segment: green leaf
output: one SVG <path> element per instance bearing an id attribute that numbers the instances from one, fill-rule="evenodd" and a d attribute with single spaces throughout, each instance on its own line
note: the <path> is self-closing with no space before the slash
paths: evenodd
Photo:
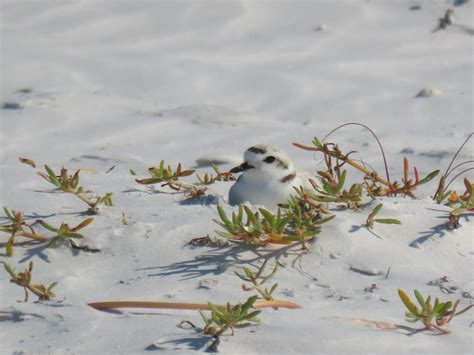
<path id="1" fill-rule="evenodd" d="M 58 229 L 50 225 L 46 222 L 42 220 L 37 220 L 38 223 L 46 229 L 53 232 L 58 232 Z"/>
<path id="2" fill-rule="evenodd" d="M 219 216 L 221 219 L 225 224 L 229 231 L 233 231 L 235 228 L 233 224 L 228 218 L 223 208 L 219 206 L 217 206 L 217 209 Z"/>
<path id="3" fill-rule="evenodd" d="M 313 145 L 319 148 L 322 148 L 323 146 L 319 139 L 316 137 L 315 136 L 312 142 Z"/>
<path id="4" fill-rule="evenodd" d="M 256 217 L 249 207 L 245 206 L 243 206 L 248 219 L 251 223 L 251 224 L 256 225 L 254 224 L 258 223 L 258 222 Z"/>
<path id="5" fill-rule="evenodd" d="M 255 276 L 256 280 L 257 279 L 260 277 L 266 266 L 268 259 L 265 259 L 264 261 L 258 270 L 257 274 Z"/>
<path id="6" fill-rule="evenodd" d="M 78 233 L 63 231 L 59 231 L 61 236 L 64 236 L 70 238 L 75 238 L 80 239 L 84 238 L 84 236 Z"/>
<path id="7" fill-rule="evenodd" d="M 320 225 L 326 223 L 330 221 L 336 217 L 336 215 L 332 215 L 330 216 L 320 220 L 318 220 L 313 224 L 317 225 Z"/>
<path id="8" fill-rule="evenodd" d="M 440 170 L 437 170 L 432 172 L 424 178 L 420 180 L 419 181 L 417 185 L 421 185 L 426 183 L 430 181 L 434 178 L 439 174 Z"/>
<path id="9" fill-rule="evenodd" d="M 3 209 L 6 215 L 9 219 L 13 221 L 14 219 L 14 217 L 11 211 L 10 211 L 5 207 L 3 207 Z"/>
<path id="10" fill-rule="evenodd" d="M 334 193 L 337 194 L 341 191 L 344 185 L 346 176 L 346 170 L 344 170 L 341 174 L 339 178 L 338 183 L 335 189 L 334 188 Z"/>
<path id="11" fill-rule="evenodd" d="M 51 183 L 58 187 L 62 186 L 61 185 L 56 175 L 52 169 L 47 165 L 44 165 L 45 169 L 47 172 L 49 176 L 50 180 Z"/>
<path id="12" fill-rule="evenodd" d="M 374 216 L 378 214 L 382 208 L 383 206 L 383 204 L 380 204 L 378 205 L 372 210 L 371 215 Z"/>
<path id="13" fill-rule="evenodd" d="M 49 292 L 50 291 L 55 287 L 56 287 L 58 283 L 57 282 L 53 282 L 48 288 Z"/>
<path id="14" fill-rule="evenodd" d="M 246 320 L 250 320 L 251 322 L 253 317 L 254 318 L 259 315 L 262 311 L 261 310 L 257 310 L 250 313 L 246 314 L 239 319 L 241 321 Z M 255 319 L 254 321 L 256 321 Z"/>
<path id="15" fill-rule="evenodd" d="M 374 219 L 374 221 L 379 223 L 386 224 L 396 224 L 400 225 L 402 223 L 399 220 L 395 219 Z"/>
<path id="16" fill-rule="evenodd" d="M 7 241 L 6 248 L 6 256 L 8 257 L 12 257 L 13 255 L 13 248 L 14 242 L 14 238 L 13 236 Z"/>
<path id="17" fill-rule="evenodd" d="M 439 315 L 441 316 L 445 316 L 447 312 L 448 312 L 452 305 L 452 302 L 449 301 L 445 303 L 441 303 L 441 306 L 439 311 Z"/>
<path id="18" fill-rule="evenodd" d="M 242 310 L 245 312 L 251 308 L 256 301 L 257 300 L 257 296 L 256 295 L 249 298 L 248 299 L 242 306 Z"/>
<path id="19" fill-rule="evenodd" d="M 272 295 L 276 288 L 277 288 L 278 284 L 279 283 L 275 283 L 271 288 L 269 292 L 270 295 Z"/>
<path id="20" fill-rule="evenodd" d="M 398 289 L 398 293 L 400 298 L 406 307 L 409 311 L 416 315 L 419 314 L 418 308 L 414 305 L 408 296 L 402 289 Z"/>
<path id="21" fill-rule="evenodd" d="M 252 272 L 249 268 L 245 267 L 243 267 L 243 270 L 246 275 L 249 279 L 253 279 L 254 277 L 253 273 Z"/>
<path id="22" fill-rule="evenodd" d="M 259 208 L 260 213 L 262 214 L 265 219 L 269 222 L 271 227 L 274 227 L 276 223 L 276 219 L 274 215 L 272 213 L 267 210 L 263 208 Z"/>
<path id="23" fill-rule="evenodd" d="M 4 265 L 5 270 L 8 272 L 13 279 L 17 278 L 18 276 L 15 271 L 13 267 L 8 263 L 5 262 Z"/>
<path id="24" fill-rule="evenodd" d="M 424 299 L 420 292 L 418 290 L 414 290 L 414 293 L 417 300 L 421 306 L 423 310 L 427 311 L 428 310 Z"/>
<path id="25" fill-rule="evenodd" d="M 222 232 L 222 231 L 215 230 L 215 233 L 224 238 L 229 239 L 234 239 L 237 237 L 234 234 Z"/>
<path id="26" fill-rule="evenodd" d="M 130 168 L 130 173 L 132 176 L 136 176 L 138 174 L 136 174 L 135 170 L 131 169 Z"/>

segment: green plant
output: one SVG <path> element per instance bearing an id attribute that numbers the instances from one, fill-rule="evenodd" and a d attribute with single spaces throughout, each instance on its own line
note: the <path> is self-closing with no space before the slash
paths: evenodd
<path id="1" fill-rule="evenodd" d="M 47 240 L 47 238 L 36 233 L 32 225 L 27 223 L 24 219 L 24 213 L 22 212 L 10 210 L 4 206 L 4 211 L 9 221 L 8 223 L 0 225 L 0 232 L 4 232 L 11 235 L 10 236 L 6 244 L 6 256 L 11 257 L 13 254 L 13 249 L 15 242 L 15 237 L 22 237 L 31 239 L 37 241 L 41 242 Z"/>
<path id="2" fill-rule="evenodd" d="M 236 179 L 234 175 L 232 173 L 228 172 L 221 172 L 216 165 L 213 164 L 212 167 L 215 173 L 216 173 L 216 177 L 211 174 L 205 173 L 205 174 L 202 178 L 197 174 L 196 173 L 196 177 L 198 181 L 194 184 L 197 185 L 210 185 L 218 181 L 235 181 Z"/>
<path id="3" fill-rule="evenodd" d="M 68 175 L 68 171 L 63 167 L 59 175 L 56 174 L 49 166 L 45 165 L 46 174 L 42 172 L 38 172 L 37 174 L 64 192 L 73 194 L 74 195 L 89 206 L 88 213 L 94 214 L 98 214 L 98 207 L 101 203 L 107 206 L 112 206 L 112 193 L 107 193 L 103 196 L 99 196 L 92 200 L 86 195 L 83 187 L 79 185 L 79 176 L 80 170 L 75 171 L 73 175 Z"/>
<path id="4" fill-rule="evenodd" d="M 287 225 L 288 235 L 285 240 L 292 242 L 299 242 L 301 245 L 303 250 L 308 250 L 307 243 L 311 241 L 320 233 L 321 229 L 320 225 L 328 222 L 333 219 L 335 215 L 323 218 L 322 214 L 327 213 L 327 211 L 319 205 L 313 204 L 308 200 L 304 198 L 298 198 L 292 196 L 287 204 L 282 205 L 282 207 L 285 211 L 285 218 L 288 220 Z"/>
<path id="5" fill-rule="evenodd" d="M 233 212 L 231 218 L 228 217 L 222 207 L 217 206 L 217 210 L 221 221 L 213 220 L 225 230 L 215 232 L 220 236 L 254 245 L 279 244 L 290 244 L 295 241 L 301 243 L 304 249 L 306 249 L 306 243 L 314 238 L 321 230 L 318 224 L 327 222 L 329 219 L 322 220 L 315 223 L 315 220 L 303 211 L 298 204 L 298 200 L 294 199 L 283 207 L 284 214 L 281 207 L 275 214 L 263 208 L 259 208 L 258 212 L 253 212 L 249 207 L 240 205 L 237 212 Z"/>
<path id="6" fill-rule="evenodd" d="M 454 229 L 460 227 L 459 220 L 460 216 L 465 212 L 474 210 L 474 195 L 473 191 L 474 189 L 474 185 L 466 178 L 464 178 L 464 184 L 466 188 L 465 192 L 460 196 L 455 192 L 456 191 L 451 192 L 446 205 L 452 208 L 452 210 L 450 213 L 448 225 L 448 229 Z"/>
<path id="7" fill-rule="evenodd" d="M 10 282 L 14 283 L 19 286 L 23 287 L 25 293 L 25 297 L 24 302 L 27 302 L 29 297 L 28 291 L 29 291 L 38 297 L 39 300 L 49 300 L 56 295 L 51 291 L 57 284 L 57 282 L 54 282 L 47 287 L 41 284 L 32 284 L 31 282 L 32 278 L 33 262 L 30 262 L 28 267 L 22 272 L 16 273 L 15 269 L 8 263 L 4 263 L 5 270 L 10 274 L 11 278 Z"/>
<path id="8" fill-rule="evenodd" d="M 148 171 L 151 177 L 143 179 L 136 179 L 135 181 L 140 184 L 149 185 L 151 184 L 162 183 L 161 187 L 165 187 L 167 186 L 176 191 L 180 191 L 183 190 L 187 199 L 196 199 L 205 195 L 206 188 L 201 188 L 191 184 L 180 181 L 180 178 L 194 174 L 195 170 L 190 169 L 186 170 L 182 170 L 181 164 L 180 162 L 174 171 L 170 166 L 165 166 L 163 159 L 157 167 L 152 167 L 148 169 Z"/>
<path id="9" fill-rule="evenodd" d="M 90 224 L 93 220 L 93 218 L 87 218 L 74 227 L 69 227 L 69 225 L 65 223 L 61 223 L 60 227 L 54 227 L 44 221 L 40 220 L 36 221 L 46 229 L 57 234 L 51 238 L 48 244 L 48 247 L 54 246 L 63 241 L 71 239 L 81 239 L 85 237 L 81 234 L 76 232 L 80 230 Z"/>
<path id="10" fill-rule="evenodd" d="M 247 284 L 242 284 L 242 289 L 245 291 L 252 291 L 254 290 L 258 292 L 262 298 L 269 301 L 273 300 L 272 295 L 278 285 L 277 283 L 273 284 L 270 289 L 263 286 L 264 282 L 265 283 L 273 277 L 277 271 L 278 267 L 278 264 L 276 264 L 272 271 L 268 275 L 264 276 L 262 275 L 267 263 L 266 259 L 256 273 L 253 273 L 249 268 L 245 267 L 243 269 L 245 275 L 234 272 L 236 276 L 243 280 L 252 284 L 251 286 L 245 285 Z"/>
<path id="11" fill-rule="evenodd" d="M 1 225 L 0 226 L 0 232 L 4 232 L 11 235 L 10 236 L 6 244 L 6 255 L 10 258 L 13 254 L 13 249 L 16 237 L 22 237 L 34 240 L 40 242 L 44 242 L 48 241 L 48 247 L 52 246 L 61 241 L 71 238 L 83 238 L 83 235 L 76 232 L 88 225 L 93 221 L 93 218 L 88 218 L 79 223 L 76 227 L 70 228 L 66 223 L 61 223 L 60 227 L 56 228 L 41 220 L 37 220 L 36 223 L 41 225 L 46 229 L 55 233 L 55 237 L 49 238 L 47 236 L 37 233 L 34 228 L 34 224 L 28 224 L 24 219 L 24 213 L 12 211 L 4 207 L 5 215 L 11 222 Z"/>
<path id="12" fill-rule="evenodd" d="M 323 153 L 328 170 L 323 177 L 323 189 L 319 189 L 320 191 L 330 195 L 342 188 L 339 183 L 342 175 L 340 169 L 345 163 L 364 173 L 366 182 L 363 185 L 368 191 L 369 196 L 373 197 L 378 196 L 395 196 L 399 194 L 415 198 L 413 191 L 419 186 L 427 183 L 433 179 L 438 175 L 439 169 L 430 173 L 424 178 L 420 179 L 418 171 L 414 166 L 414 179 L 409 177 L 409 163 L 407 158 L 404 158 L 404 174 L 400 184 L 397 180 L 391 183 L 384 151 L 376 134 L 366 126 L 358 123 L 349 123 L 338 127 L 329 133 L 325 138 L 335 131 L 347 125 L 356 125 L 364 127 L 372 133 L 377 141 L 381 149 L 387 175 L 386 179 L 380 176 L 377 172 L 358 162 L 350 158 L 351 153 L 343 154 L 338 145 L 333 143 L 322 143 L 316 136 L 312 141 L 313 147 L 295 143 L 293 145 L 303 150 Z M 335 171 L 339 180 L 336 183 L 336 177 L 332 170 L 331 159 L 336 159 L 336 164 Z M 351 187 L 352 191 L 352 199 L 359 196 L 358 191 L 359 187 Z"/>
<path id="13" fill-rule="evenodd" d="M 408 311 L 405 313 L 408 322 L 414 323 L 418 321 L 422 322 L 427 330 L 431 330 L 434 328 L 445 334 L 450 333 L 450 330 L 441 327 L 447 324 L 455 317 L 465 312 L 474 306 L 473 304 L 460 311 L 456 312 L 458 306 L 461 300 L 454 301 L 454 305 L 451 301 L 445 302 L 440 302 L 438 298 L 436 298 L 434 304 L 431 303 L 431 296 L 429 296 L 425 299 L 418 290 L 414 291 L 415 296 L 421 308 L 419 308 L 413 303 L 404 290 L 398 289 L 399 296 Z"/>
<path id="14" fill-rule="evenodd" d="M 368 217 L 366 221 L 366 225 L 369 229 L 373 229 L 374 225 L 375 222 L 385 224 L 401 224 L 401 222 L 397 219 L 376 218 L 373 218 L 380 212 L 381 208 L 382 210 L 383 204 L 378 204 L 372 211 L 368 216 Z"/>
<path id="15" fill-rule="evenodd" d="M 454 155 L 449 164 L 445 172 L 441 177 L 436 191 L 433 198 L 438 204 L 442 203 L 453 191 L 452 190 L 448 190 L 450 185 L 459 177 L 464 174 L 474 169 L 472 166 L 458 173 L 448 182 L 447 181 L 448 177 L 457 169 L 463 166 L 474 163 L 474 160 L 467 160 L 462 162 L 458 164 L 453 167 L 453 165 L 463 148 L 472 137 L 474 133 L 470 133 Z"/>
<path id="16" fill-rule="evenodd" d="M 217 351 L 217 347 L 220 342 L 220 338 L 226 331 L 230 330 L 234 335 L 234 329 L 243 328 L 247 327 L 259 322 L 258 315 L 262 312 L 259 310 L 252 310 L 252 308 L 257 299 L 257 296 L 251 296 L 245 303 L 232 306 L 228 302 L 225 308 L 217 308 L 213 303 L 208 303 L 211 310 L 211 314 L 208 318 L 200 309 L 199 312 L 204 322 L 203 333 L 214 337 L 213 343 L 208 347 L 206 351 Z"/>
<path id="17" fill-rule="evenodd" d="M 318 174 L 321 178 L 322 187 L 312 180 L 310 180 L 314 190 L 320 195 L 308 193 L 307 196 L 315 201 L 327 203 L 345 203 L 350 208 L 356 209 L 360 207 L 362 203 L 362 185 L 356 183 L 352 185 L 349 190 L 343 189 L 345 182 L 346 174 L 346 170 L 342 171 L 338 170 L 334 175 L 324 171 L 318 171 Z"/>

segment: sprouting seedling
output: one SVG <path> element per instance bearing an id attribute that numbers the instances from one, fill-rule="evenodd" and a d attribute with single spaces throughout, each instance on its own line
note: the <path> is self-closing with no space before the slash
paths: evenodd
<path id="1" fill-rule="evenodd" d="M 462 162 L 458 164 L 453 167 L 453 165 L 462 150 L 467 143 L 472 137 L 474 132 L 468 135 L 468 136 L 456 152 L 450 162 L 445 172 L 441 177 L 438 186 L 437 190 L 434 195 L 433 198 L 438 204 L 445 200 L 452 192 L 449 187 L 457 178 L 466 173 L 474 169 L 472 166 L 465 169 L 457 174 L 448 182 L 448 177 L 457 169 L 461 167 L 465 167 L 467 165 L 472 165 L 474 162 L 474 160 L 467 160 Z"/>
<path id="2" fill-rule="evenodd" d="M 235 181 L 236 179 L 234 175 L 232 173 L 228 172 L 221 172 L 216 165 L 213 164 L 212 167 L 215 173 L 216 173 L 216 177 L 211 174 L 205 173 L 205 174 L 202 178 L 197 174 L 196 176 L 198 181 L 195 185 L 210 185 L 218 181 Z"/>
<path id="3" fill-rule="evenodd" d="M 228 303 L 224 309 L 216 307 L 213 303 L 208 303 L 211 310 L 211 314 L 208 318 L 200 309 L 199 312 L 204 322 L 203 333 L 214 337 L 214 342 L 205 350 L 208 351 L 216 352 L 220 342 L 220 338 L 226 331 L 230 330 L 234 335 L 234 329 L 236 329 L 248 327 L 259 322 L 258 316 L 261 312 L 261 310 L 254 310 L 253 306 L 257 299 L 257 296 L 251 296 L 245 303 L 232 306 Z"/>
<path id="4" fill-rule="evenodd" d="M 37 234 L 32 225 L 27 223 L 24 219 L 24 215 L 23 212 L 15 211 L 7 209 L 9 208 L 3 207 L 6 216 L 9 220 L 9 222 L 5 224 L 0 225 L 0 232 L 4 232 L 11 235 L 10 236 L 6 244 L 6 255 L 10 258 L 13 254 L 13 249 L 15 242 L 15 237 L 22 237 L 30 239 L 37 241 L 44 241 L 48 239 L 41 235 Z"/>
<path id="5" fill-rule="evenodd" d="M 29 296 L 28 292 L 30 292 L 37 296 L 39 300 L 49 300 L 56 295 L 51 291 L 57 284 L 57 282 L 54 282 L 47 287 L 41 284 L 31 284 L 32 278 L 33 262 L 30 262 L 28 267 L 22 272 L 16 273 L 15 269 L 8 263 L 4 263 L 5 270 L 10 274 L 11 278 L 10 282 L 14 283 L 24 288 L 25 296 L 24 302 L 28 301 Z"/>
<path id="6" fill-rule="evenodd" d="M 93 218 L 87 218 L 74 227 L 70 228 L 68 224 L 63 223 L 57 228 L 52 226 L 46 222 L 42 220 L 38 220 L 37 222 L 46 229 L 50 231 L 55 233 L 56 235 L 50 239 L 48 246 L 49 247 L 55 246 L 59 243 L 71 239 L 69 238 L 76 239 L 81 239 L 85 237 L 81 234 L 76 232 L 80 230 L 90 224 L 93 220 Z"/>
<path id="7" fill-rule="evenodd" d="M 112 206 L 112 193 L 107 193 L 103 196 L 99 196 L 92 200 L 86 195 L 83 187 L 79 185 L 79 176 L 80 170 L 75 171 L 74 175 L 68 175 L 67 169 L 63 168 L 58 176 L 49 166 L 45 165 L 46 174 L 42 172 L 38 172 L 37 174 L 64 192 L 71 193 L 84 202 L 89 206 L 88 212 L 92 214 L 98 214 L 98 205 L 103 204 L 107 206 Z"/>
<path id="8" fill-rule="evenodd" d="M 172 190 L 179 191 L 183 190 L 187 199 L 196 199 L 205 195 L 206 188 L 198 187 L 195 185 L 183 182 L 180 178 L 189 176 L 195 173 L 195 170 L 190 169 L 186 170 L 183 170 L 180 162 L 174 171 L 170 166 L 165 166 L 163 159 L 158 166 L 149 168 L 148 171 L 151 177 L 143 179 L 136 179 L 136 183 L 147 185 L 161 183 L 161 187 L 169 186 Z"/>
<path id="9" fill-rule="evenodd" d="M 257 273 L 253 273 L 249 268 L 245 267 L 243 269 L 245 275 L 234 272 L 239 278 L 243 280 L 252 284 L 251 286 L 245 285 L 247 284 L 242 284 L 242 289 L 245 291 L 257 291 L 262 298 L 266 300 L 273 300 L 272 295 L 278 285 L 277 283 L 273 284 L 269 289 L 263 286 L 263 285 L 273 277 L 277 271 L 278 267 L 278 264 L 276 264 L 272 271 L 267 275 L 264 276 L 262 275 L 265 269 L 268 260 L 265 260 L 264 262 L 258 270 Z"/>
<path id="10" fill-rule="evenodd" d="M 470 305 L 462 310 L 457 312 L 456 311 L 459 304 L 460 300 L 455 301 L 454 304 L 450 301 L 442 303 L 437 297 L 433 305 L 431 302 L 431 296 L 429 296 L 425 299 L 418 290 L 414 291 L 415 296 L 421 308 L 421 309 L 416 306 L 402 289 L 398 289 L 399 296 L 408 311 L 405 313 L 408 322 L 414 323 L 418 321 L 422 322 L 427 330 L 436 329 L 445 334 L 450 333 L 450 330 L 441 327 L 451 322 L 450 321 L 455 317 L 467 311 L 474 306 L 474 305 Z"/>
<path id="11" fill-rule="evenodd" d="M 372 211 L 368 216 L 367 220 L 366 221 L 366 225 L 369 229 L 373 229 L 374 225 L 375 222 L 385 224 L 401 224 L 401 223 L 398 219 L 384 218 L 373 218 L 380 212 L 381 208 L 382 210 L 383 204 L 378 204 Z"/>

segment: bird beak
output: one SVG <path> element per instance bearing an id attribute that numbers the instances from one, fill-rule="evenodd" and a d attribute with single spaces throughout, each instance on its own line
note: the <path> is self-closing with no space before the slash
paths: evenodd
<path id="1" fill-rule="evenodd" d="M 240 165 L 231 169 L 230 172 L 231 173 L 238 173 L 254 168 L 251 164 L 250 166 L 247 162 L 245 162 Z"/>

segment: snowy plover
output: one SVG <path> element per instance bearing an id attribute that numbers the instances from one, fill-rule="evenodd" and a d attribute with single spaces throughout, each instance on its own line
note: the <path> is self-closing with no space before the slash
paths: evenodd
<path id="1" fill-rule="evenodd" d="M 274 207 L 278 204 L 287 202 L 291 195 L 295 195 L 296 193 L 293 187 L 297 187 L 301 186 L 308 188 L 311 186 L 308 180 L 310 176 L 306 173 L 296 171 L 291 160 L 283 151 L 268 145 L 256 145 L 247 149 L 244 154 L 244 163 L 230 170 L 230 172 L 235 173 L 242 172 L 242 174 L 229 191 L 229 204 L 236 205 L 246 202 L 257 205 L 263 205 L 269 208 Z"/>

